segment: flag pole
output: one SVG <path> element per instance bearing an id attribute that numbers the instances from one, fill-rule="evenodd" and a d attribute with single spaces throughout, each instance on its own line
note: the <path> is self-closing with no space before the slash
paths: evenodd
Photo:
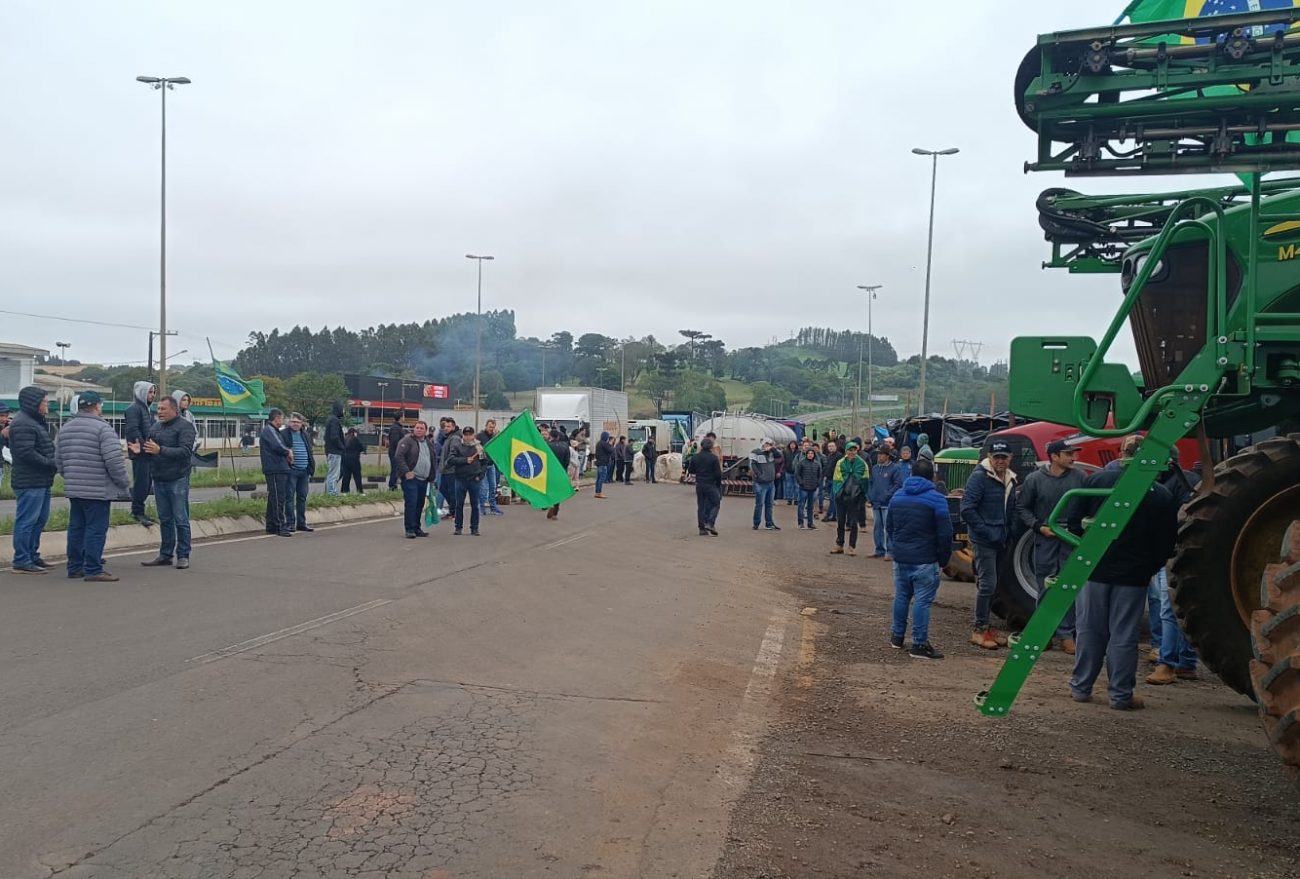
<path id="1" fill-rule="evenodd" d="M 222 427 L 222 449 L 218 454 L 218 478 L 220 482 L 220 472 L 222 452 L 229 452 L 229 438 L 226 427 L 226 423 L 228 416 L 225 403 L 225 398 L 220 385 L 220 376 L 217 370 L 215 356 L 209 338 L 205 337 L 213 367 L 214 375 L 218 391 L 218 398 L 221 404 L 223 420 Z M 242 494 L 239 488 L 239 479 L 233 454 L 229 454 L 229 462 L 232 473 L 232 488 L 235 492 L 237 501 L 242 501 Z"/>

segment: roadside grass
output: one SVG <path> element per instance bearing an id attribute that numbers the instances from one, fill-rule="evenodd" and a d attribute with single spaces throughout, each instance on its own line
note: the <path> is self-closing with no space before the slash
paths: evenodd
<path id="1" fill-rule="evenodd" d="M 260 522 L 265 520 L 266 503 L 264 499 L 248 499 L 223 498 L 214 500 L 192 503 L 190 509 L 191 521 L 206 520 L 229 517 L 249 516 Z M 370 503 L 386 501 L 402 501 L 401 491 L 369 491 L 364 494 L 354 494 L 331 496 L 320 494 L 308 495 L 307 505 L 309 509 L 357 506 Z M 67 532 L 69 511 L 65 509 L 53 511 L 45 528 L 47 532 Z M 114 509 L 110 514 L 110 525 L 128 525 L 134 522 L 128 509 Z M 0 535 L 11 535 L 13 531 L 14 517 L 0 517 Z M 157 511 L 153 504 L 148 504 L 147 511 L 150 517 L 157 518 Z"/>
<path id="2" fill-rule="evenodd" d="M 233 473 L 228 466 L 217 469 L 192 469 L 190 479 L 190 488 L 228 488 L 235 483 L 263 485 L 266 479 L 259 469 L 240 470 Z M 387 465 L 363 464 L 362 469 L 363 478 L 376 477 L 386 478 L 389 472 Z M 10 470 L 6 467 L 6 477 L 0 488 L 0 500 L 12 500 L 15 496 L 11 487 L 9 478 Z M 56 476 L 52 490 L 53 497 L 64 497 L 63 481 L 62 476 Z M 323 478 L 326 473 L 326 465 L 322 462 L 317 465 L 314 475 Z"/>

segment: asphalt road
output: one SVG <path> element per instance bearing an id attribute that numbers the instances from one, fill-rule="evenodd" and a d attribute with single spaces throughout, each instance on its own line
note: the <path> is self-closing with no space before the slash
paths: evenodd
<path id="1" fill-rule="evenodd" d="M 287 540 L 259 535 L 198 545 L 190 571 L 140 568 L 143 552 L 108 559 L 123 581 L 109 584 L 0 574 L 0 877 L 151 877 L 445 879 L 468 877 L 707 876 L 723 846 L 730 806 L 744 791 L 771 708 L 769 689 L 796 640 L 799 607 L 777 587 L 792 554 L 824 548 L 810 532 L 750 532 L 747 501 L 724 502 L 720 538 L 699 538 L 694 527 L 693 491 L 677 485 L 611 487 L 609 501 L 583 495 L 564 505 L 556 523 L 523 506 L 483 522 L 484 537 L 453 537 L 444 522 L 428 540 L 405 540 L 396 521 L 344 524 Z"/>

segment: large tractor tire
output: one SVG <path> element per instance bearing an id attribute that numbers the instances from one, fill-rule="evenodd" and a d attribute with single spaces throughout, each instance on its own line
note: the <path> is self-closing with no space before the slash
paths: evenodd
<path id="1" fill-rule="evenodd" d="M 1300 508 L 1300 433 L 1267 440 L 1248 448 L 1214 468 L 1214 489 L 1202 492 L 1184 507 L 1179 527 L 1178 547 L 1171 565 L 1171 597 L 1182 627 L 1204 663 L 1231 687 L 1246 696 L 1256 697 L 1249 667 L 1253 657 L 1250 628 L 1253 613 L 1261 609 L 1260 584 L 1266 567 L 1276 559 L 1277 548 Z"/>
<path id="2" fill-rule="evenodd" d="M 1034 574 L 1033 561 L 1034 540 L 1032 531 L 1026 531 L 999 558 L 998 581 L 992 604 L 993 612 L 1004 619 L 1008 628 L 1013 631 L 1020 631 L 1035 611 L 1037 600 L 1037 582 Z"/>
<path id="3" fill-rule="evenodd" d="M 1295 520 L 1286 530 L 1282 544 L 1281 563 L 1267 566 L 1260 585 L 1262 608 L 1253 612 L 1251 624 L 1255 659 L 1250 662 L 1250 672 L 1266 734 L 1283 761 L 1284 769 L 1292 781 L 1300 780 L 1300 520 Z"/>

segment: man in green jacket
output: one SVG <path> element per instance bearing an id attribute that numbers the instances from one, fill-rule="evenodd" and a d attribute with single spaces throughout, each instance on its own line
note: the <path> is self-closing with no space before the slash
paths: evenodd
<path id="1" fill-rule="evenodd" d="M 845 456 L 835 464 L 832 479 L 832 493 L 836 510 L 837 532 L 836 544 L 830 554 L 844 554 L 845 531 L 847 524 L 849 532 L 849 547 L 846 553 L 851 556 L 856 555 L 856 544 L 860 525 L 865 516 L 866 484 L 866 463 L 859 455 L 858 443 L 850 441 L 846 447 Z M 845 488 L 851 478 L 851 483 Z"/>

